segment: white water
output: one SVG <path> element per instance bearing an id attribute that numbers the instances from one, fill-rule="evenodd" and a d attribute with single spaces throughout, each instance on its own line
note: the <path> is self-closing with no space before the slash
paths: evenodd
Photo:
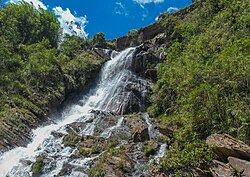
<path id="1" fill-rule="evenodd" d="M 133 74 L 128 69 L 130 66 L 135 48 L 129 48 L 120 53 L 114 53 L 112 59 L 105 64 L 100 75 L 100 80 L 96 88 L 88 95 L 83 98 L 82 102 L 84 102 L 83 106 L 74 105 L 67 111 L 64 112 L 62 117 L 54 120 L 61 120 L 53 124 L 43 127 L 38 128 L 33 131 L 33 141 L 26 147 L 19 147 L 5 153 L 0 156 L 0 177 L 8 176 L 15 177 L 28 177 L 32 175 L 30 171 L 32 165 L 19 161 L 23 159 L 34 162 L 37 155 L 46 155 L 49 165 L 44 167 L 46 172 L 47 173 L 43 175 L 47 177 L 57 175 L 66 163 L 72 163 L 69 159 L 70 156 L 76 154 L 75 150 L 68 147 L 63 147 L 62 138 L 55 137 L 50 133 L 55 132 L 66 134 L 65 125 L 78 121 L 85 122 L 92 118 L 89 110 L 96 109 L 112 111 L 118 111 L 122 104 L 120 100 L 115 100 L 115 99 L 124 85 Z M 83 132 L 85 134 L 93 134 L 93 130 L 95 126 L 95 120 L 88 124 Z M 120 126 L 123 119 L 121 118 L 115 126 L 103 132 L 102 136 L 109 137 L 112 130 Z M 89 161 L 93 160 L 93 158 L 89 159 L 86 158 L 82 161 L 75 161 L 74 163 L 83 166 Z M 72 175 L 80 173 L 73 170 Z"/>
<path id="2" fill-rule="evenodd" d="M 152 162 L 159 164 L 160 162 L 160 160 L 163 156 L 164 158 L 165 153 L 167 149 L 167 144 L 162 144 L 160 147 L 160 148 L 157 154 L 154 158 L 149 161 L 149 164 L 154 163 Z"/>

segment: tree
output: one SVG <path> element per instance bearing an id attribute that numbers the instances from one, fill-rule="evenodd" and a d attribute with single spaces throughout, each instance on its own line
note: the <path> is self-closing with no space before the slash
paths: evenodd
<path id="1" fill-rule="evenodd" d="M 101 32 L 97 32 L 99 33 L 94 34 L 92 39 L 92 43 L 94 47 L 96 47 L 105 48 L 107 45 L 107 43 L 105 39 L 105 34 Z"/>
<path id="2" fill-rule="evenodd" d="M 25 2 L 21 2 L 17 4 L 11 4 L 1 9 L 0 10 L 0 35 L 4 37 L 15 45 L 18 44 L 31 44 L 35 43 L 40 42 L 45 38 L 49 40 L 52 47 L 57 47 L 57 44 L 60 33 L 60 24 L 55 15 L 51 12 L 41 9 L 37 10 L 30 4 Z"/>
<path id="3" fill-rule="evenodd" d="M 72 59 L 78 55 L 85 50 L 87 50 L 89 47 L 89 42 L 87 38 L 81 38 L 78 36 L 71 36 L 67 34 L 66 34 L 63 41 L 62 42 L 60 46 L 60 51 L 64 54 L 68 56 L 68 57 Z"/>

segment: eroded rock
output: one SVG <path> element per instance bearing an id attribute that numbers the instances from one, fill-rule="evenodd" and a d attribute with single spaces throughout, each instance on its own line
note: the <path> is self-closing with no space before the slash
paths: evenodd
<path id="1" fill-rule="evenodd" d="M 228 160 L 230 165 L 234 170 L 235 168 L 235 171 L 239 173 L 243 176 L 250 177 L 250 162 L 245 160 L 243 160 L 236 158 L 232 157 L 228 157 Z"/>
<path id="2" fill-rule="evenodd" d="M 247 145 L 243 142 L 236 139 L 229 135 L 225 134 L 213 134 L 207 138 L 206 143 L 211 147 L 213 151 L 222 161 L 227 162 L 227 159 L 229 156 L 247 160 L 250 160 L 250 146 Z"/>
<path id="3" fill-rule="evenodd" d="M 226 164 L 222 162 L 215 160 L 214 160 L 211 169 L 210 167 L 210 171 L 213 176 L 214 177 L 233 177 L 232 172 L 230 169 L 230 168 L 229 164 Z"/>
<path id="4" fill-rule="evenodd" d="M 132 136 L 131 138 L 132 142 L 142 142 L 150 140 L 148 128 L 148 126 L 145 121 L 144 122 L 141 116 L 142 115 L 128 115 L 130 116 L 126 116 L 125 119 L 126 123 L 130 129 Z"/>

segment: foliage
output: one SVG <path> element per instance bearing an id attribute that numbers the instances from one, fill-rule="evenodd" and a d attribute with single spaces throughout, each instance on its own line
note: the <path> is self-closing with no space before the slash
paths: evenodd
<path id="1" fill-rule="evenodd" d="M 166 155 L 161 161 L 158 168 L 162 171 L 168 170 L 167 171 L 167 173 L 176 174 L 180 173 L 183 174 L 190 174 L 190 170 L 193 169 L 199 169 L 206 170 L 208 167 L 213 157 L 212 152 L 205 146 L 203 141 L 199 139 L 196 135 L 189 132 L 190 137 L 187 137 L 185 134 L 183 138 L 183 133 L 186 134 L 186 132 L 182 132 L 177 133 L 175 142 L 171 145 L 169 150 L 166 154 Z"/>
<path id="2" fill-rule="evenodd" d="M 78 143 L 80 142 L 81 138 L 77 133 L 72 130 L 73 131 L 70 131 L 65 137 L 64 135 L 63 141 L 65 145 L 66 146 L 70 146 L 75 147 L 77 144 Z"/>
<path id="3" fill-rule="evenodd" d="M 55 47 L 57 46 L 58 39 L 60 34 L 60 26 L 59 22 L 54 14 L 41 8 L 37 10 L 30 4 L 23 1 L 17 4 L 13 4 L 6 6 L 0 10 L 0 35 L 11 42 L 15 45 L 20 44 L 31 44 L 35 43 L 40 42 L 44 39 L 48 39 L 51 45 Z"/>
<path id="4" fill-rule="evenodd" d="M 93 167 L 89 170 L 88 175 L 92 177 L 104 177 L 105 175 L 105 171 L 102 166 L 96 166 L 94 167 Z"/>
<path id="5" fill-rule="evenodd" d="M 102 151 L 102 147 L 98 145 L 95 145 L 91 147 L 91 153 L 94 154 L 98 154 Z"/>
<path id="6" fill-rule="evenodd" d="M 106 48 L 107 44 L 106 40 L 105 39 L 105 34 L 101 32 L 97 32 L 99 33 L 94 34 L 92 40 L 92 45 L 95 47 L 102 48 Z"/>
<path id="7" fill-rule="evenodd" d="M 154 155 L 156 151 L 156 146 L 155 148 L 154 142 L 149 141 L 145 141 L 147 142 L 144 142 L 143 147 L 143 151 L 148 158 L 150 155 Z"/>
<path id="8" fill-rule="evenodd" d="M 32 164 L 32 172 L 37 174 L 38 172 L 39 174 L 42 170 L 44 163 L 43 162 L 43 158 L 37 158 L 36 162 Z"/>
<path id="9" fill-rule="evenodd" d="M 138 36 L 138 30 L 132 29 L 134 30 L 130 30 L 128 34 L 129 37 L 133 38 Z"/>
<path id="10" fill-rule="evenodd" d="M 208 1 L 200 2 L 202 5 L 182 18 L 172 15 L 161 18 L 158 22 L 165 30 L 168 46 L 165 50 L 167 56 L 164 62 L 158 69 L 158 81 L 154 88 L 154 103 L 148 110 L 152 116 L 159 117 L 172 122 L 171 125 L 176 132 L 174 136 L 174 141 L 162 162 L 161 166 L 164 171 L 172 170 L 173 173 L 190 174 L 187 170 L 198 168 L 202 163 L 202 159 L 209 159 L 208 151 L 204 146 L 204 139 L 208 136 L 214 133 L 227 133 L 250 144 L 250 114 L 249 105 L 250 91 L 249 87 L 250 75 L 250 27 L 250 3 L 247 1 L 227 0 L 219 0 L 217 1 Z"/>
<path id="11" fill-rule="evenodd" d="M 86 38 L 81 38 L 78 36 L 72 36 L 66 35 L 64 38 L 64 39 L 60 45 L 60 50 L 63 54 L 67 55 L 71 59 L 77 56 L 84 51 L 86 51 L 89 47 L 90 43 L 88 39 Z"/>
<path id="12" fill-rule="evenodd" d="M 1 142 L 5 138 L 10 138 L 6 141 L 12 141 L 12 131 L 9 127 L 17 127 L 14 134 L 19 135 L 30 132 L 30 128 L 34 128 L 40 122 L 46 120 L 49 114 L 59 106 L 71 93 L 80 91 L 88 86 L 90 81 L 95 75 L 100 68 L 104 60 L 98 58 L 89 52 L 89 43 L 88 39 L 83 39 L 76 36 L 66 36 L 58 49 L 57 44 L 61 34 L 60 25 L 55 15 L 51 12 L 40 9 L 36 10 L 30 3 L 21 2 L 16 4 L 11 4 L 0 8 L 0 100 L 0 130 L 1 134 L 0 138 Z M 4 126 L 7 124 L 11 126 Z"/>

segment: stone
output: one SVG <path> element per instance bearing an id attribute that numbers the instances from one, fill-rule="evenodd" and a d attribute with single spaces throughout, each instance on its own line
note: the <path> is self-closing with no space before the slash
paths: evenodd
<path id="1" fill-rule="evenodd" d="M 230 168 L 229 164 L 226 164 L 222 162 L 215 160 L 213 160 L 212 167 L 211 166 L 210 171 L 213 177 L 233 177 L 232 172 L 230 169 Z"/>
<path id="2" fill-rule="evenodd" d="M 227 159 L 229 156 L 247 160 L 250 160 L 250 146 L 247 145 L 243 142 L 232 137 L 232 136 L 225 134 L 214 134 L 210 136 L 209 136 L 206 141 L 206 144 L 210 146 L 215 154 L 219 157 L 222 161 L 227 162 Z"/>
<path id="3" fill-rule="evenodd" d="M 146 129 L 138 129 L 132 136 L 133 142 L 141 142 L 148 141 L 150 139 L 149 136 L 148 128 L 144 128 Z"/>
<path id="4" fill-rule="evenodd" d="M 241 175 L 246 177 L 250 177 L 250 162 L 245 160 L 240 159 L 232 157 L 228 157 L 228 159 L 230 166 L 238 172 L 242 174 Z"/>
<path id="5" fill-rule="evenodd" d="M 145 72 L 145 77 L 148 79 L 152 80 L 154 82 L 158 81 L 157 80 L 157 70 L 155 69 L 147 69 Z"/>
<path id="6" fill-rule="evenodd" d="M 126 116 L 125 117 L 125 121 L 129 128 L 130 128 L 130 133 L 131 131 L 132 136 L 131 138 L 132 142 L 144 142 L 149 140 L 150 139 L 149 135 L 148 126 L 144 121 L 142 115 L 138 114 L 134 114 Z"/>
<path id="7" fill-rule="evenodd" d="M 132 41 L 138 41 L 140 43 L 146 42 L 148 40 L 152 39 L 159 34 L 163 32 L 163 29 L 156 23 L 152 23 L 154 24 L 149 25 L 138 30 L 138 35 L 134 37 L 138 39 L 135 39 L 133 38 L 128 35 L 121 37 L 116 39 L 116 45 L 118 50 L 122 50 L 128 47 L 130 47 L 134 45 L 134 42 Z"/>
<path id="8" fill-rule="evenodd" d="M 157 127 L 160 133 L 164 135 L 169 137 L 173 137 L 173 133 L 174 131 L 166 125 L 158 125 Z"/>

